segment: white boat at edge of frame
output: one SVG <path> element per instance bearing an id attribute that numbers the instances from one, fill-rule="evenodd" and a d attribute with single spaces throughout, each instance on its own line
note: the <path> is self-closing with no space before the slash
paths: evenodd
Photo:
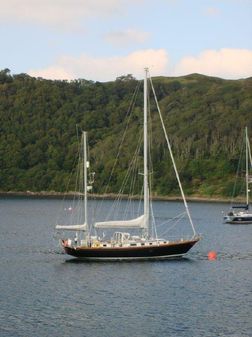
<path id="1" fill-rule="evenodd" d="M 245 129 L 245 166 L 246 164 L 245 181 L 246 199 L 244 204 L 233 205 L 231 206 L 229 211 L 228 212 L 224 217 L 224 223 L 231 224 L 252 224 L 252 213 L 249 209 L 249 198 L 250 190 L 249 186 L 252 182 L 252 175 L 249 174 L 250 170 L 252 170 L 252 161 L 250 145 L 247 127 Z"/>

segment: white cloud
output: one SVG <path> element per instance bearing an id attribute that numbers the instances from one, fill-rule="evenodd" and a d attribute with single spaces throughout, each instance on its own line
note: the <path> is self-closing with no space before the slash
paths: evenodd
<path id="1" fill-rule="evenodd" d="M 94 58 L 84 54 L 77 58 L 70 56 L 63 56 L 53 65 L 47 68 L 38 70 L 32 70 L 28 71 L 28 74 L 35 77 L 42 77 L 48 79 L 66 79 L 68 80 L 80 78 L 97 81 L 107 81 L 114 80 L 119 76 L 127 74 L 133 74 L 134 77 L 141 78 L 143 77 L 143 70 L 146 66 L 150 68 L 152 76 L 163 75 L 167 73 L 168 59 L 168 55 L 164 49 L 156 50 L 152 49 L 142 50 L 134 52 L 126 56 L 120 57 Z"/>
<path id="2" fill-rule="evenodd" d="M 121 56 L 102 58 L 95 58 L 86 54 L 76 57 L 66 55 L 61 57 L 52 65 L 44 69 L 34 69 L 27 72 L 33 77 L 41 77 L 49 79 L 66 79 L 68 80 L 80 78 L 97 81 L 107 81 L 114 80 L 119 76 L 124 75 L 129 73 L 138 78 L 143 78 L 143 67 L 149 67 L 153 76 L 161 75 L 168 76 L 181 76 L 193 73 L 197 73 L 229 79 L 235 79 L 244 78 L 252 76 L 252 51 L 244 49 L 222 49 L 218 51 L 214 50 L 207 50 L 201 53 L 197 56 L 184 58 L 174 66 L 173 71 L 169 72 L 170 67 L 168 53 L 163 49 L 149 49 L 136 51 L 125 56 Z"/>
<path id="3" fill-rule="evenodd" d="M 63 61 L 62 64 L 51 66 L 41 70 L 34 70 L 28 71 L 28 74 L 31 76 L 36 77 L 40 77 L 45 79 L 60 80 L 69 80 L 74 78 L 71 75 L 71 71 L 64 66 Z"/>
<path id="4" fill-rule="evenodd" d="M 193 73 L 199 73 L 211 76 L 215 76 L 228 79 L 233 79 L 244 78 L 252 76 L 252 51 L 245 49 L 232 49 L 224 48 L 219 50 L 208 50 L 204 51 L 197 56 L 189 56 L 184 58 L 175 66 L 174 71 L 174 75 L 177 76 Z"/>
<path id="5" fill-rule="evenodd" d="M 220 10 L 218 8 L 212 7 L 208 7 L 206 10 L 206 15 L 211 16 L 216 16 L 220 14 Z"/>
<path id="6" fill-rule="evenodd" d="M 41 24 L 46 26 L 55 27 L 66 30 L 67 29 L 78 29 L 84 25 L 87 19 L 95 17 L 107 17 L 116 14 L 123 13 L 124 4 L 124 0 L 21 0 L 6 0 L 8 1 L 0 0 L 0 19 L 10 22 L 9 21 Z"/>
<path id="7" fill-rule="evenodd" d="M 136 30 L 132 29 L 130 29 L 123 31 L 111 32 L 105 35 L 105 40 L 111 44 L 116 46 L 123 47 L 133 44 L 142 44 L 147 41 L 150 36 L 150 34 L 146 32 Z"/>

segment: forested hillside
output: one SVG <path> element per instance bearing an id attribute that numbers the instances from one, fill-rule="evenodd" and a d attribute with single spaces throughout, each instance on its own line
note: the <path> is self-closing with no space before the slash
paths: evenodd
<path id="1" fill-rule="evenodd" d="M 116 150 L 125 126 L 127 114 L 137 82 L 131 75 L 123 76 L 112 82 L 102 83 L 84 80 L 66 81 L 54 81 L 31 77 L 26 74 L 11 75 L 9 69 L 0 71 L 0 191 L 59 191 L 74 190 L 74 178 L 68 185 L 69 177 L 76 160 L 77 140 L 76 129 L 88 131 L 92 167 L 96 173 L 95 193 L 102 193 L 102 184 L 109 176 Z M 226 80 L 193 74 L 187 76 L 174 78 L 162 77 L 154 78 L 153 81 L 184 187 L 187 194 L 205 196 L 227 196 L 231 194 L 239 156 L 239 152 L 244 128 L 247 124 L 250 135 L 252 137 L 252 78 L 241 80 Z M 153 123 L 153 138 L 155 142 L 153 161 L 154 189 L 155 195 L 173 195 L 177 193 L 177 188 L 167 153 L 154 116 Z M 136 101 L 132 120 L 129 125 L 129 139 L 133 139 L 139 124 L 138 116 L 142 114 L 142 95 Z M 115 182 L 110 192 L 114 192 L 118 189 L 119 177 L 126 169 L 131 148 L 128 146 L 128 153 L 124 153 L 120 170 L 115 172 Z"/>

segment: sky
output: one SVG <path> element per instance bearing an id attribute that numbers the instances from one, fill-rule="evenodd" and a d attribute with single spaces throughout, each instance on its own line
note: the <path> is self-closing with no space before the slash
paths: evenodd
<path id="1" fill-rule="evenodd" d="M 236 79 L 252 77 L 252 0 L 0 0 L 0 70 L 8 68 L 12 74 L 26 73 L 30 76 L 64 80 L 84 79 L 103 82 L 115 80 L 119 76 L 130 74 L 137 78 L 143 78 L 144 68 L 149 67 L 152 76 L 179 76 L 196 73 L 228 79 Z"/>

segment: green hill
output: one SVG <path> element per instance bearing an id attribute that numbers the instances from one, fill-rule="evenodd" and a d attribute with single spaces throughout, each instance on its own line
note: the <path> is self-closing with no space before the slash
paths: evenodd
<path id="1" fill-rule="evenodd" d="M 68 183 L 69 176 L 75 163 L 77 146 L 76 127 L 88 131 L 92 166 L 96 174 L 95 192 L 102 193 L 101 187 L 108 177 L 126 121 L 126 117 L 137 82 L 131 75 L 123 76 L 112 82 L 103 83 L 84 80 L 66 81 L 54 81 L 31 77 L 26 74 L 11 75 L 9 69 L 0 70 L 0 191 L 61 191 L 72 190 L 74 186 L 73 179 Z M 247 125 L 252 136 L 252 78 L 240 80 L 227 80 L 195 74 L 174 78 L 156 77 L 153 81 L 163 115 L 185 191 L 187 195 L 210 196 L 230 196 L 238 161 L 243 128 Z M 177 185 L 170 169 L 170 164 L 156 120 L 154 115 L 153 120 L 153 138 L 155 142 L 153 161 L 153 174 L 155 178 L 154 193 L 158 195 L 173 195 L 177 193 Z M 139 97 L 135 104 L 129 128 L 128 140 L 133 139 L 139 126 L 138 116 L 142 113 L 142 97 Z M 120 177 L 127 167 L 127 160 L 132 150 L 129 144 L 124 153 L 121 166 L 115 173 L 114 185 L 110 192 L 115 192 L 118 188 Z"/>

